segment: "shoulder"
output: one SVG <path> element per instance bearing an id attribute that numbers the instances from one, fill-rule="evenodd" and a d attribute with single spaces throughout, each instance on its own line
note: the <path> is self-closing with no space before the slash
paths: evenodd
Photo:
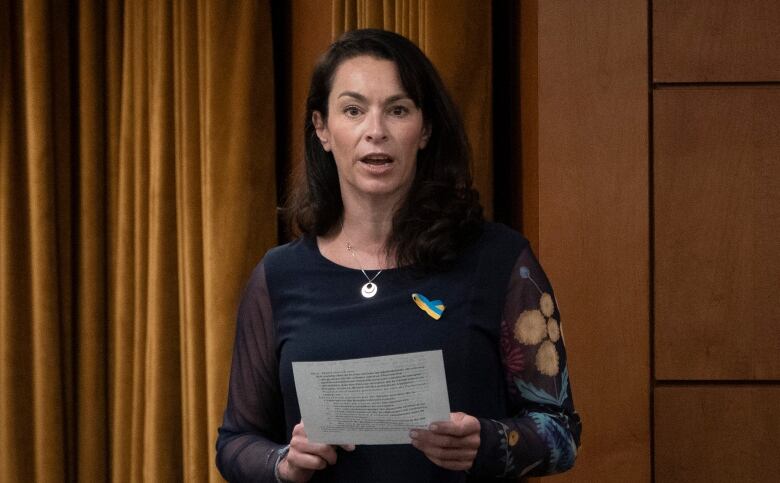
<path id="1" fill-rule="evenodd" d="M 478 249 L 482 250 L 499 251 L 504 254 L 517 256 L 528 247 L 529 243 L 527 239 L 519 232 L 501 223 L 489 222 L 484 222 L 483 232 L 477 242 Z"/>
<path id="2" fill-rule="evenodd" d="M 486 277 L 497 277 L 501 279 L 509 274 L 516 262 L 529 247 L 529 243 L 526 238 L 517 231 L 505 225 L 499 223 L 485 222 L 481 235 L 472 248 L 471 253 L 477 263 L 477 270 Z"/>
<path id="3" fill-rule="evenodd" d="M 270 291 L 275 287 L 293 286 L 300 283 L 301 277 L 312 275 L 312 271 L 321 265 L 321 258 L 315 240 L 309 237 L 301 237 L 290 242 L 270 249 L 262 259 L 261 264 L 264 268 L 264 275 Z"/>
<path id="4" fill-rule="evenodd" d="M 473 271 L 470 275 L 472 287 L 472 302 L 476 310 L 486 314 L 487 320 L 500 321 L 502 311 L 506 301 L 507 288 L 517 262 L 528 247 L 528 241 L 518 232 L 502 224 L 485 222 L 483 228 L 483 232 L 473 247 L 470 259 L 473 264 Z"/>
<path id="5" fill-rule="evenodd" d="M 268 250 L 253 269 L 247 282 L 247 289 L 252 292 L 259 288 L 265 288 L 267 276 L 275 276 L 286 271 L 285 268 L 291 266 L 290 260 L 300 259 L 301 253 L 306 248 L 301 246 L 305 243 L 303 239 L 297 239 L 291 242 L 274 247 Z"/>
<path id="6" fill-rule="evenodd" d="M 266 270 L 275 270 L 290 265 L 290 262 L 295 261 L 300 262 L 301 260 L 312 256 L 311 240 L 305 237 L 302 237 L 285 244 L 274 247 L 267 251 L 260 263 L 267 267 Z"/>

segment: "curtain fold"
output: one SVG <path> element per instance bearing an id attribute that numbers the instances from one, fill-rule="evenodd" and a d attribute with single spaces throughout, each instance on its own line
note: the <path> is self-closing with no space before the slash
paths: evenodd
<path id="1" fill-rule="evenodd" d="M 174 6 L 174 50 L 177 61 L 174 66 L 175 123 L 178 127 L 175 138 L 175 145 L 177 235 L 180 241 L 178 257 L 180 348 L 181 359 L 183 419 L 182 423 L 184 474 L 192 481 L 204 481 L 208 479 L 208 466 L 202 460 L 209 458 L 207 402 L 202 393 L 205 376 L 205 330 L 203 322 L 205 318 L 203 294 L 204 284 L 202 229 L 203 220 L 200 189 L 194 190 L 186 187 L 200 187 L 202 174 L 201 167 L 201 139 L 202 111 L 200 104 L 199 84 L 201 80 L 198 43 L 199 31 L 199 10 L 179 2 Z"/>
<path id="2" fill-rule="evenodd" d="M 0 383 L 0 439 L 7 461 L 0 465 L 0 476 L 3 480 L 34 479 L 51 469 L 64 476 L 66 469 L 64 458 L 66 439 L 62 431 L 50 431 L 70 423 L 64 410 L 66 400 L 73 394 L 63 381 L 69 365 L 69 347 L 63 343 L 64 328 L 71 320 L 70 280 L 71 276 L 70 246 L 62 241 L 70 237 L 70 180 L 69 175 L 70 149 L 69 138 L 52 129 L 56 121 L 69 119 L 67 55 L 59 46 L 67 37 L 67 31 L 54 31 L 50 27 L 60 13 L 46 2 L 31 2 L 20 5 L 4 4 L 2 11 L 5 36 L 2 49 L 2 124 L 3 186 L 1 206 L 3 225 L 0 253 L 0 283 L 3 295 L 0 328 Z M 16 24 L 24 27 L 24 34 L 15 29 Z M 50 448 L 45 452 L 36 452 L 34 448 Z"/>
<path id="3" fill-rule="evenodd" d="M 393 31 L 405 36 L 414 42 L 424 50 L 424 37 L 426 0 L 334 0 L 332 4 L 333 34 L 334 39 L 347 31 L 359 28 L 375 28 Z"/>
<path id="4" fill-rule="evenodd" d="M 248 274 L 267 248 L 277 243 L 273 60 L 270 1 L 145 2 L 141 1 L 15 2 L 0 0 L 0 20 L 0 332 L 0 481 L 221 481 L 214 466 L 214 442 L 224 406 L 237 300 Z"/>
<path id="5" fill-rule="evenodd" d="M 108 475 L 108 402 L 106 397 L 107 385 L 107 301 L 105 295 L 106 279 L 106 136 L 105 69 L 102 62 L 106 55 L 104 13 L 101 3 L 81 1 L 76 7 L 75 22 L 75 54 L 78 61 L 72 73 L 75 78 L 76 90 L 73 122 L 71 126 L 76 146 L 71 172 L 76 179 L 73 184 L 76 194 L 73 199 L 75 253 L 73 258 L 76 286 L 74 292 L 75 312 L 71 336 L 62 339 L 73 340 L 73 379 L 78 382 L 72 385 L 74 393 L 68 400 L 72 403 L 75 425 L 65 427 L 65 435 L 75 435 L 75 441 L 67 446 L 68 454 L 76 454 L 71 475 L 83 481 L 103 481 Z"/>
<path id="6" fill-rule="evenodd" d="M 182 439 L 181 380 L 179 340 L 178 240 L 176 226 L 176 217 L 175 140 L 173 81 L 173 10 L 171 2 L 147 2 L 147 25 L 147 80 L 149 87 L 149 102 L 148 149 L 149 153 L 148 182 L 148 241 L 148 268 L 147 279 L 139 281 L 146 291 L 145 318 L 146 340 L 143 344 L 146 349 L 145 364 L 142 369 L 145 378 L 143 423 L 144 447 L 144 480 L 173 481 L 182 475 L 182 457 L 172 459 L 172 455 L 181 455 Z"/>
<path id="7" fill-rule="evenodd" d="M 209 45 L 198 50 L 206 54 L 202 59 L 204 122 L 202 127 L 201 184 L 202 188 L 204 272 L 205 353 L 193 355 L 205 358 L 206 380 L 188 379 L 187 384 L 201 385 L 206 393 L 201 395 L 207 402 L 207 431 L 201 431 L 210 454 L 203 463 L 214 478 L 218 478 L 214 463 L 216 432 L 224 410 L 235 323 L 235 313 L 240 292 L 251 271 L 267 249 L 277 243 L 277 218 L 274 76 L 270 2 L 219 0 L 205 1 L 204 33 L 199 37 Z"/>
<path id="8" fill-rule="evenodd" d="M 34 466 L 36 478 L 52 469 L 63 473 L 66 465 L 60 456 L 64 451 L 63 434 L 50 432 L 50 428 L 63 426 L 65 401 L 62 372 L 64 356 L 69 352 L 63 345 L 63 326 L 69 326 L 72 319 L 72 302 L 69 282 L 72 275 L 68 239 L 71 235 L 69 205 L 72 197 L 70 173 L 67 168 L 71 160 L 70 138 L 52 127 L 58 120 L 70 119 L 69 82 L 67 73 L 68 55 L 60 46 L 68 41 L 67 33 L 49 27 L 61 13 L 47 2 L 25 2 L 23 6 L 23 23 L 30 27 L 24 40 L 23 91 L 24 128 L 26 133 L 27 176 L 30 256 L 29 260 L 31 271 L 29 280 L 32 297 L 32 320 L 30 353 L 32 368 L 32 399 L 28 404 L 32 406 L 32 428 L 35 446 L 39 448 L 53 447 L 54 451 L 36 452 Z"/>

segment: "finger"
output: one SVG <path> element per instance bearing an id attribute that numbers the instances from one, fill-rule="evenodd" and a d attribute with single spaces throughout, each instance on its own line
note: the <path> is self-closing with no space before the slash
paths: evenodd
<path id="1" fill-rule="evenodd" d="M 478 450 L 474 448 L 457 448 L 425 447 L 415 446 L 429 458 L 444 461 L 456 462 L 461 461 L 470 462 L 474 460 Z"/>
<path id="2" fill-rule="evenodd" d="M 460 471 L 465 471 L 471 469 L 473 465 L 473 461 L 469 462 L 455 461 L 450 461 L 434 458 L 428 457 L 436 465 L 449 470 Z"/>
<path id="3" fill-rule="evenodd" d="M 315 456 L 321 458 L 327 464 L 332 465 L 336 463 L 337 455 L 335 448 L 330 445 L 305 441 L 293 439 L 290 445 L 290 452 Z"/>
<path id="4" fill-rule="evenodd" d="M 300 436 L 307 437 L 303 421 L 300 421 L 299 423 L 294 426 L 292 434 L 293 436 L 300 435 Z"/>
<path id="5" fill-rule="evenodd" d="M 308 481 L 311 477 L 315 470 L 313 469 L 305 469 L 299 468 L 291 464 L 286 457 L 279 463 L 278 470 L 279 474 L 282 478 L 282 481 L 298 482 L 299 481 Z"/>
<path id="6" fill-rule="evenodd" d="M 294 452 L 291 450 L 283 461 L 294 471 L 299 470 L 320 470 L 326 468 L 328 465 L 327 461 L 316 455 L 306 453 Z"/>
<path id="7" fill-rule="evenodd" d="M 412 444 L 420 448 L 431 448 L 435 447 L 444 448 L 457 448 L 463 446 L 458 438 L 443 434 L 437 434 L 430 431 L 422 430 L 411 432 Z"/>
<path id="8" fill-rule="evenodd" d="M 461 412 L 450 414 L 450 421 L 436 422 L 432 423 L 428 428 L 433 432 L 439 434 L 446 434 L 454 436 L 465 436 L 480 431 L 480 424 L 478 419 L 474 417 Z"/>
<path id="9" fill-rule="evenodd" d="M 322 459 L 325 465 L 334 465 L 337 459 L 337 454 L 334 447 L 330 445 L 319 443 L 313 443 L 309 441 L 302 421 L 293 428 L 293 435 L 290 444 L 290 453 L 297 454 L 312 455 Z M 304 458 L 305 464 L 313 464 L 312 458 Z M 295 458 L 291 461 L 296 462 Z"/>
<path id="10" fill-rule="evenodd" d="M 328 445 L 309 442 L 305 430 L 303 421 L 301 421 L 293 428 L 293 439 L 296 436 L 303 439 L 308 444 L 313 446 L 308 447 L 315 453 L 320 454 L 320 450 L 325 451 L 322 455 L 329 464 L 335 464 L 335 458 L 336 456 L 335 449 L 332 453 L 333 457 L 332 461 L 329 457 L 331 453 L 324 447 L 333 447 L 332 445 Z M 344 450 L 350 452 L 355 450 L 355 444 L 352 444 L 337 445 Z"/>
<path id="11" fill-rule="evenodd" d="M 455 437 L 460 437 L 466 434 L 466 430 L 462 425 L 451 422 L 438 422 L 431 424 L 428 428 L 429 431 L 435 434 L 442 435 L 449 435 Z"/>
<path id="12" fill-rule="evenodd" d="M 472 433 L 466 436 L 453 436 L 446 434 L 440 434 L 425 430 L 413 430 L 410 434 L 413 443 L 416 442 L 422 447 L 457 448 L 466 448 L 475 449 L 479 447 L 480 441 L 480 436 L 479 432 Z"/>

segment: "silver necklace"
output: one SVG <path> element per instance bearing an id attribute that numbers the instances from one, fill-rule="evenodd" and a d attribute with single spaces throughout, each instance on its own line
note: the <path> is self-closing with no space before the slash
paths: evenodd
<path id="1" fill-rule="evenodd" d="M 375 296 L 379 287 L 374 282 L 374 280 L 381 274 L 383 270 L 379 270 L 373 277 L 369 277 L 366 272 L 356 254 L 354 248 L 347 240 L 346 245 L 347 249 L 360 267 L 361 271 L 367 280 L 367 283 L 364 284 L 361 289 L 361 295 L 365 298 L 371 298 Z"/>

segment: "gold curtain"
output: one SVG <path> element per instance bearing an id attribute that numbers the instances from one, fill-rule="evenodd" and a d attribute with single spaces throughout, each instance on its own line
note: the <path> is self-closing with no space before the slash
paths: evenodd
<path id="1" fill-rule="evenodd" d="M 198 2 L 95 1 L 65 2 L 0 0 L 0 309 L 0 481 L 220 481 L 214 466 L 214 441 L 224 405 L 237 299 L 252 266 L 277 239 L 273 68 L 270 1 L 203 0 Z"/>
<path id="2" fill-rule="evenodd" d="M 393 31 L 405 36 L 423 48 L 422 42 L 425 38 L 424 30 L 426 17 L 425 12 L 426 0 L 334 0 L 332 4 L 333 34 L 334 39 L 347 31 L 359 28 L 375 28 Z"/>
<path id="3" fill-rule="evenodd" d="M 493 216 L 493 145 L 492 76 L 493 66 L 491 36 L 491 2 L 464 0 L 332 0 L 333 35 L 334 39 L 346 31 L 358 28 L 380 28 L 393 31 L 405 36 L 416 43 L 435 64 L 461 112 L 473 152 L 473 170 L 475 185 L 479 192 L 488 218 Z"/>

